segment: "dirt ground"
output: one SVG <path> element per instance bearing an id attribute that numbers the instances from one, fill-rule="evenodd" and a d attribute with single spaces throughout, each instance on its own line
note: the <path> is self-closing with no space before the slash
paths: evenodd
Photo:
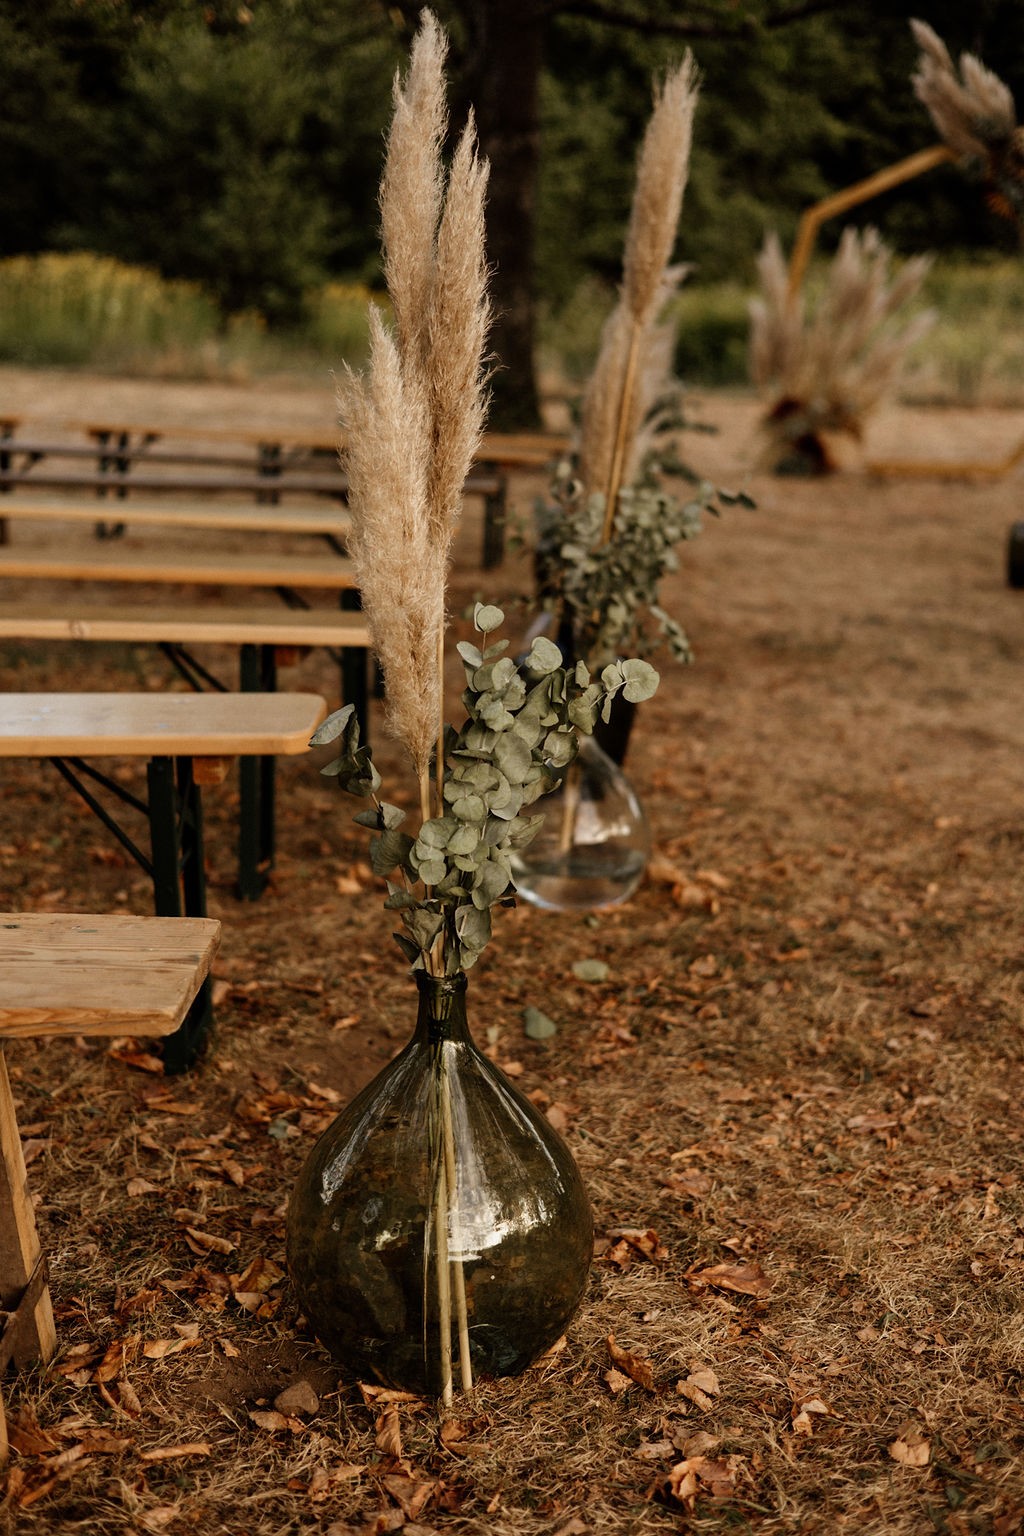
<path id="1" fill-rule="evenodd" d="M 1024 1531 L 1024 1259 L 1021 923 L 1024 894 L 1024 594 L 1005 585 L 1006 532 L 1020 513 L 1020 481 L 874 480 L 856 460 L 829 481 L 779 480 L 753 471 L 754 401 L 711 394 L 700 405 L 720 434 L 689 441 L 691 462 L 722 483 L 747 483 L 759 506 L 732 510 L 687 548 L 663 598 L 687 626 L 699 659 L 689 670 L 665 660 L 659 694 L 642 710 L 627 766 L 650 820 L 657 855 L 631 903 L 599 917 L 508 911 L 470 982 L 476 1036 L 565 1131 L 591 1192 L 599 1237 L 589 1292 L 561 1348 L 519 1379 L 484 1383 L 443 1431 L 429 1406 L 382 1401 L 341 1374 L 300 1324 L 284 1269 L 282 1213 L 293 1176 L 319 1130 L 409 1035 L 415 999 L 346 801 L 302 758 L 280 763 L 279 857 L 271 886 L 255 905 L 234 898 L 235 781 L 206 793 L 211 914 L 222 919 L 215 1045 L 199 1071 L 170 1080 L 131 1042 L 14 1042 L 7 1051 L 51 1276 L 61 1348 L 53 1364 L 6 1381 L 13 1450 L 2 1511 L 9 1531 L 230 1536 L 394 1531 L 549 1536 L 642 1532 L 993 1533 Z M 45 763 L 0 769 L 0 905 L 15 910 L 148 911 L 148 882 Z M 59 424 L 105 411 L 132 420 L 331 426 L 331 388 L 163 385 L 0 371 L 0 406 Z M 179 687 L 156 654 L 139 647 L 0 644 L 0 675 L 9 690 Z M 1020 412 L 899 409 L 872 426 L 867 455 L 997 459 L 1024 433 Z M 459 545 L 452 612 L 478 593 L 507 603 L 527 585 L 520 560 L 481 576 L 478 513 L 470 508 Z M 336 668 L 316 652 L 283 678 L 337 700 Z M 558 1021 L 554 1039 L 535 1044 L 522 1031 L 528 1004 Z M 379 741 L 389 799 L 410 798 L 395 751 Z M 607 980 L 579 982 L 574 962 L 605 960 Z M 304 1407 L 278 1394 L 305 1381 Z"/>

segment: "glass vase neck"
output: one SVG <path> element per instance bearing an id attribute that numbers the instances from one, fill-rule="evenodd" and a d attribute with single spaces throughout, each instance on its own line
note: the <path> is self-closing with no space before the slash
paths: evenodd
<path id="1" fill-rule="evenodd" d="M 434 976 L 421 969 L 414 973 L 419 995 L 417 1035 L 424 1035 L 431 1041 L 468 1039 L 466 1008 L 467 976 L 461 972 L 453 976 Z"/>

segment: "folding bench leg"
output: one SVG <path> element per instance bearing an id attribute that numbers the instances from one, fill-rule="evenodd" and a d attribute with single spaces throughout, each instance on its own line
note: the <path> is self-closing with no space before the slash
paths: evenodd
<path id="1" fill-rule="evenodd" d="M 360 728 L 360 735 L 364 742 L 369 740 L 367 661 L 367 652 L 361 647 L 344 647 L 341 652 L 341 691 L 342 703 L 352 703 Z M 361 611 L 362 606 L 361 595 L 357 588 L 346 588 L 341 592 L 340 605 L 344 611 Z"/>
<path id="2" fill-rule="evenodd" d="M 505 551 L 506 501 L 506 479 L 499 466 L 486 466 L 499 476 L 499 489 L 486 495 L 484 504 L 482 566 L 485 571 L 502 565 Z"/>
<path id="3" fill-rule="evenodd" d="M 147 773 L 155 910 L 157 916 L 206 916 L 205 857 L 201 792 L 193 777 L 191 758 L 157 757 L 150 761 Z M 161 1054 L 167 1074 L 179 1073 L 194 1064 L 205 1045 L 213 1022 L 211 981 L 206 979 L 178 1030 L 161 1041 Z"/>
<path id="4" fill-rule="evenodd" d="M 50 1361 L 56 1349 L 56 1334 L 44 1263 L 27 1185 L 27 1176 L 3 1049 L 0 1045 L 0 1303 L 9 1316 L 0 1341 L 0 1374 L 12 1358 L 19 1367 L 37 1360 Z M 6 1424 L 0 1403 L 0 1460 L 7 1458 Z"/>
<path id="5" fill-rule="evenodd" d="M 244 900 L 257 900 L 265 888 L 275 852 L 275 760 L 272 755 L 242 757 L 239 761 L 240 808 L 237 895 Z M 276 691 L 275 647 L 268 645 L 244 644 L 241 649 L 240 668 L 240 686 L 242 691 Z"/>

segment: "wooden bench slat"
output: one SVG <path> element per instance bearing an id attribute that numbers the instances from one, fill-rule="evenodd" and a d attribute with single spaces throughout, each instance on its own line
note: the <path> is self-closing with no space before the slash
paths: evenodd
<path id="1" fill-rule="evenodd" d="M 337 453 L 340 440 L 339 435 L 328 430 L 276 428 L 255 429 L 191 427 L 183 424 L 163 427 L 134 423 L 79 422 L 67 424 L 97 438 L 102 434 L 110 440 L 125 432 L 131 437 L 181 441 L 236 442 L 259 448 L 279 448 L 283 453 L 297 447 L 322 455 Z M 535 432 L 485 433 L 476 461 L 510 464 L 525 462 L 548 462 L 567 450 L 571 440 L 568 433 L 539 431 Z M 108 450 L 113 454 L 116 445 L 108 441 Z"/>
<path id="2" fill-rule="evenodd" d="M 305 508 L 264 504 L 252 506 L 225 505 L 214 502 L 193 502 L 146 505 L 130 500 L 118 504 L 115 511 L 94 501 L 22 501 L 4 498 L 0 502 L 0 518 L 5 520 L 53 522 L 64 521 L 92 525 L 114 515 L 117 521 L 131 525 L 228 531 L 309 534 L 346 538 L 351 530 L 351 520 L 347 513 L 324 506 Z"/>
<path id="3" fill-rule="evenodd" d="M 0 971 L 5 979 L 0 998 L 0 1040 L 22 1036 L 115 1035 L 168 1035 L 178 1028 L 208 972 L 219 942 L 221 924 L 214 919 L 35 913 L 25 914 L 0 913 Z"/>
<path id="4" fill-rule="evenodd" d="M 131 643 L 210 644 L 262 644 L 282 646 L 336 646 L 346 648 L 369 648 L 370 638 L 366 620 L 358 613 L 324 609 L 300 610 L 267 607 L 247 608 L 182 606 L 164 607 L 148 605 L 135 611 L 123 606 L 63 603 L 59 610 L 51 603 L 0 603 L 0 639 L 37 640 L 75 640 Z"/>
<path id="5" fill-rule="evenodd" d="M 302 693 L 17 693 L 0 695 L 0 757 L 141 755 L 146 756 L 195 756 L 294 755 L 306 751 L 310 736 L 327 713 L 325 701 L 318 695 Z"/>
<path id="6" fill-rule="evenodd" d="M 52 466 L 44 458 L 27 469 L 12 468 L 0 470 L 0 489 L 7 487 L 107 491 L 127 491 L 203 493 L 232 492 L 255 497 L 299 493 L 334 496 L 340 498 L 347 496 L 347 478 L 341 471 L 316 474 L 282 465 L 281 473 L 261 474 L 210 475 L 184 468 L 180 474 L 150 474 L 134 468 L 123 474 L 63 470 Z M 465 494 L 496 495 L 502 486 L 498 477 L 479 474 L 469 476 L 464 485 Z"/>
<path id="7" fill-rule="evenodd" d="M 140 552 L 109 547 L 79 551 L 34 550 L 5 547 L 0 550 L 0 576 L 47 579 L 267 587 L 303 587 L 338 591 L 355 583 L 351 564 L 338 556 L 327 556 L 204 554 L 201 558 L 189 550 L 178 554 Z"/>

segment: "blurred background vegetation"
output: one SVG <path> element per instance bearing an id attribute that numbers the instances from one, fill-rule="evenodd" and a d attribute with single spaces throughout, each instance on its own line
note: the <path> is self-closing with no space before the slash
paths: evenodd
<path id="1" fill-rule="evenodd" d="M 393 73 L 405 61 L 419 5 L 362 0 L 223 0 L 0 0 L 0 360 L 212 376 L 326 368 L 362 358 L 366 299 L 379 283 L 376 195 Z M 585 376 L 617 280 L 637 146 L 649 112 L 651 74 L 690 45 L 704 77 L 677 257 L 694 265 L 679 302 L 681 373 L 696 384 L 731 384 L 745 379 L 746 311 L 756 253 L 769 227 L 790 244 L 800 213 L 818 198 L 936 141 L 910 83 L 916 56 L 907 17 L 929 20 L 954 53 L 976 51 L 1024 103 L 1024 9 L 1019 0 L 858 0 L 436 0 L 435 10 L 451 34 L 453 119 L 474 101 L 492 170 L 490 249 L 497 264 L 499 394 L 506 424 L 528 423 L 537 410 L 524 354 L 571 380 Z M 928 297 L 941 315 L 914 374 L 918 394 L 979 399 L 1024 388 L 1018 234 L 988 209 L 980 189 L 949 165 L 856 212 L 902 253 L 938 252 Z M 822 232 L 826 253 L 838 236 L 839 224 Z"/>

